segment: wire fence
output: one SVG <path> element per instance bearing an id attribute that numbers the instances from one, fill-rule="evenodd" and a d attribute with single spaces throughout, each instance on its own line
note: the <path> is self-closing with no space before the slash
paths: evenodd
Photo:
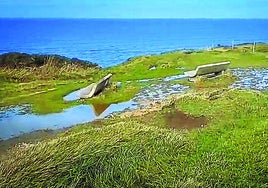
<path id="1" fill-rule="evenodd" d="M 236 46 L 243 45 L 252 45 L 253 47 L 253 48 L 258 44 L 268 44 L 268 39 L 258 38 L 254 39 L 250 39 L 246 40 L 245 39 L 241 40 L 242 39 L 225 40 L 216 40 L 211 42 L 211 44 L 209 44 L 206 46 L 195 47 L 197 48 L 195 49 L 212 49 L 216 47 L 230 47 L 235 48 Z"/>

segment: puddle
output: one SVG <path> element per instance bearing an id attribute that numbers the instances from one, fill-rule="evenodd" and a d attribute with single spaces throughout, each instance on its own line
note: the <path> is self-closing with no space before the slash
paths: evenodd
<path id="1" fill-rule="evenodd" d="M 81 89 L 74 91 L 63 97 L 64 100 L 68 102 L 75 101 L 79 99 L 80 99 L 79 94 L 80 94 L 83 89 L 84 91 L 84 88 L 81 88 Z"/>
<path id="2" fill-rule="evenodd" d="M 166 82 L 164 82 L 157 84 L 153 84 L 142 89 L 133 99 L 129 101 L 116 104 L 103 104 L 81 105 L 76 106 L 65 110 L 59 113 L 54 113 L 43 115 L 39 115 L 31 113 L 31 106 L 29 105 L 17 106 L 9 108 L 4 108 L 0 109 L 0 140 L 4 140 L 19 136 L 19 135 L 39 130 L 54 130 L 61 129 L 88 122 L 90 122 L 97 119 L 101 119 L 106 117 L 113 113 L 140 108 L 144 107 L 153 101 L 159 101 L 163 100 L 169 96 L 173 94 L 182 93 L 188 90 L 190 87 L 177 84 L 176 85 L 172 85 Z M 65 100 L 75 100 L 78 96 L 77 94 L 78 90 L 64 97 Z"/>
<path id="3" fill-rule="evenodd" d="M 92 106 L 94 113 L 96 116 L 100 116 L 107 108 L 108 110 L 108 107 L 112 104 L 92 104 Z"/>
<path id="4" fill-rule="evenodd" d="M 160 102 L 171 95 L 176 94 L 183 93 L 189 90 L 188 86 L 177 84 L 170 84 L 169 81 L 180 79 L 184 79 L 185 75 L 175 75 L 177 76 L 172 76 L 161 79 L 157 79 L 160 83 L 151 85 L 144 87 L 131 101 L 115 104 L 105 104 L 83 105 L 79 105 L 65 110 L 59 113 L 55 113 L 44 115 L 39 115 L 33 114 L 29 105 L 24 105 L 1 108 L 0 111 L 0 140 L 4 140 L 21 135 L 21 134 L 40 130 L 56 130 L 91 121 L 104 118 L 113 113 L 120 112 L 129 109 L 141 108 L 147 105 L 151 102 Z M 231 88 L 245 89 L 264 90 L 268 90 L 268 69 L 256 69 L 250 68 L 248 69 L 231 69 L 232 73 L 240 79 L 231 86 Z M 197 128 L 206 121 L 202 118 L 196 118 L 187 116 L 180 112 L 176 112 L 176 113 L 168 116 L 167 121 L 171 128 L 188 129 Z M 78 96 L 77 93 L 81 90 L 77 90 L 65 96 L 63 100 L 70 101 L 77 100 Z M 151 79 L 146 80 L 141 80 L 141 82 L 151 81 Z"/>
<path id="5" fill-rule="evenodd" d="M 43 115 L 37 115 L 32 113 L 28 113 L 28 108 L 31 106 L 20 108 L 22 107 L 13 107 L 8 109 L 4 111 L 0 111 L 0 140 L 5 140 L 22 134 L 31 132 L 39 130 L 56 130 L 91 121 L 104 118 L 113 113 L 120 112 L 129 109 L 135 109 L 138 107 L 136 102 L 131 101 L 114 104 L 104 105 L 100 104 L 90 105 L 79 105 L 65 110 L 59 113 L 54 113 Z M 24 113 L 23 108 L 27 113 Z"/>
<path id="6" fill-rule="evenodd" d="M 181 79 L 185 79 L 189 77 L 183 74 L 180 75 L 177 75 L 166 77 L 163 79 L 163 81 L 168 82 L 168 81 L 172 81 Z"/>
<path id="7" fill-rule="evenodd" d="M 78 100 L 80 97 L 79 98 L 78 94 L 80 90 L 75 90 L 77 91 L 72 92 L 67 95 L 63 97 L 64 101 L 65 101 L 69 102 Z"/>
<path id="8" fill-rule="evenodd" d="M 133 100 L 135 101 L 139 101 L 140 103 L 144 101 L 152 101 L 159 102 L 170 96 L 174 94 L 184 93 L 189 90 L 189 86 L 186 86 L 178 84 L 169 84 L 165 82 L 164 82 L 157 84 L 153 84 L 144 88 L 135 96 Z"/>
<path id="9" fill-rule="evenodd" d="M 235 69 L 231 70 L 234 75 L 238 77 L 239 80 L 232 84 L 231 88 L 244 89 L 249 89 L 261 91 L 266 90 L 268 89 L 268 69 L 263 68 L 261 69 L 247 68 L 249 69 Z"/>
<path id="10" fill-rule="evenodd" d="M 166 116 L 166 122 L 170 128 L 175 129 L 185 129 L 190 130 L 204 127 L 207 123 L 207 121 L 205 117 L 195 117 L 188 115 L 187 115 L 180 111 L 176 111 L 176 112 L 171 113 Z"/>

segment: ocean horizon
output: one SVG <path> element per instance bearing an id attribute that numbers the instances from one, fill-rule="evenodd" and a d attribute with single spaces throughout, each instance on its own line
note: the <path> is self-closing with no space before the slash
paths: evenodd
<path id="1" fill-rule="evenodd" d="M 0 54 L 11 52 L 20 52 L 34 54 L 55 54 L 65 56 L 71 58 L 77 58 L 90 61 L 103 67 L 107 67 L 120 64 L 126 61 L 130 58 L 142 55 L 148 55 L 184 49 L 204 49 L 217 46 L 228 46 L 246 43 L 261 42 L 268 43 L 267 31 L 268 29 L 268 19 L 212 19 L 208 18 L 196 19 L 102 19 L 98 18 L 88 19 L 42 18 L 0 18 Z"/>

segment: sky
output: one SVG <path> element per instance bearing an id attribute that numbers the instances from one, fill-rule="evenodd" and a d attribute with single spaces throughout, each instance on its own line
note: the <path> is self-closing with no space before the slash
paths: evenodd
<path id="1" fill-rule="evenodd" d="M 0 0 L 0 17 L 9 18 L 268 18 L 268 0 Z"/>

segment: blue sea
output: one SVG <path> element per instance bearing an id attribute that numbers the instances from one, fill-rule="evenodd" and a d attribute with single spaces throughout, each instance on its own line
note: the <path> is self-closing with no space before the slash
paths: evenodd
<path id="1" fill-rule="evenodd" d="M 75 57 L 96 63 L 103 67 L 107 67 L 125 62 L 129 58 L 140 55 L 157 54 L 174 50 L 189 49 L 205 49 L 213 46 L 238 44 L 252 42 L 268 42 L 268 19 L 0 19 L 0 54 L 8 52 L 21 52 L 39 54 L 57 54 L 71 58 Z"/>

